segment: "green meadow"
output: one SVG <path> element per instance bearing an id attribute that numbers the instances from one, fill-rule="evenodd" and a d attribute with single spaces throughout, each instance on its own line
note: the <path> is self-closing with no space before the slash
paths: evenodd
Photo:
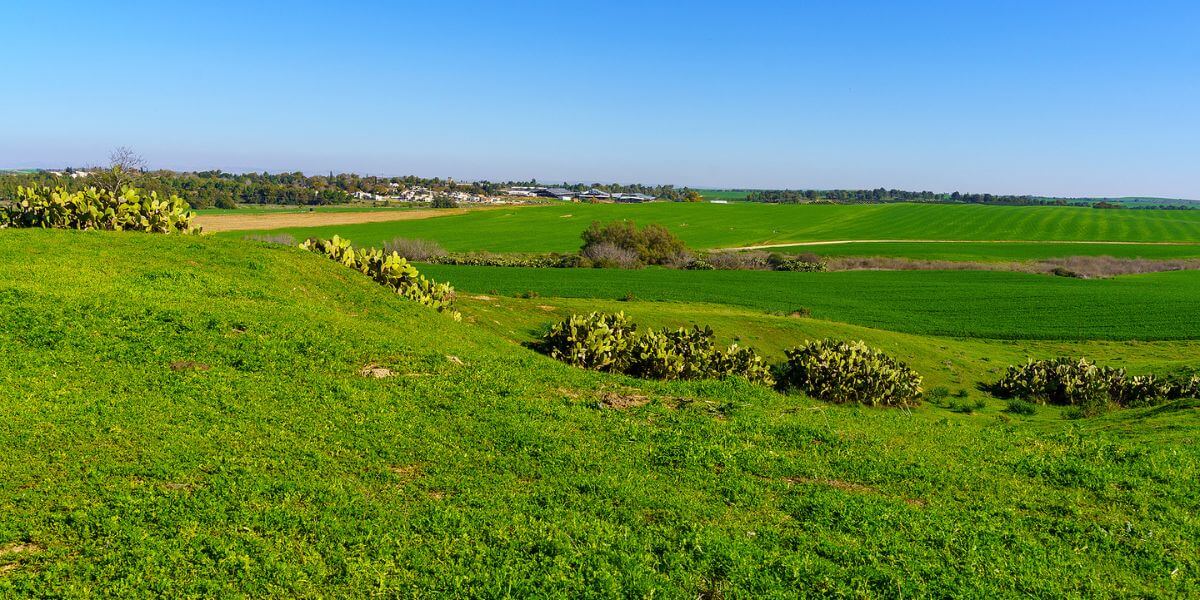
<path id="1" fill-rule="evenodd" d="M 319 597 L 423 595 L 441 597 L 1191 597 L 1200 593 L 1200 503 L 1194 483 L 1200 475 L 1200 410 L 1194 400 L 1070 421 L 1048 407 L 1023 417 L 990 400 L 970 410 L 931 401 L 908 411 L 825 404 L 736 381 L 652 382 L 570 368 L 522 346 L 548 323 L 569 311 L 622 308 L 653 324 L 712 323 L 723 338 L 762 344 L 772 356 L 792 340 L 821 335 L 862 337 L 915 360 L 935 384 L 967 389 L 1011 360 L 1068 350 L 1129 362 L 1137 372 L 1168 370 L 1194 361 L 1194 342 L 992 341 L 898 333 L 825 320 L 770 316 L 748 306 L 579 299 L 462 298 L 463 323 L 407 302 L 352 270 L 299 249 L 228 238 L 6 229 L 0 239 L 0 468 L 0 597 Z M 471 291 L 483 275 L 445 270 Z M 363 377 L 364 366 L 388 370 L 388 378 Z"/>
<path id="2" fill-rule="evenodd" d="M 1200 211 L 1124 210 L 1103 210 L 1081 207 L 1039 207 L 913 204 L 848 205 L 767 205 L 750 203 L 708 204 L 657 203 L 634 205 L 560 203 L 547 206 L 521 207 L 420 220 L 278 230 L 299 237 L 340 235 L 360 245 L 379 245 L 396 237 L 434 239 L 451 251 L 536 252 L 572 252 L 580 248 L 579 234 L 593 221 L 629 219 L 641 224 L 659 223 L 697 249 L 813 241 L 859 240 L 1056 241 L 1104 241 L 1200 244 Z M 241 237 L 247 232 L 231 232 L 225 235 Z"/>

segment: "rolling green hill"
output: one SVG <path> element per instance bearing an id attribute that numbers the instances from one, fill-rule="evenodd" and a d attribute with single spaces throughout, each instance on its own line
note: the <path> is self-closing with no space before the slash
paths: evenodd
<path id="1" fill-rule="evenodd" d="M 489 211 L 418 221 L 370 223 L 357 225 L 284 230 L 298 237 L 342 235 L 361 245 L 376 245 L 397 237 L 436 239 L 450 251 L 483 250 L 505 252 L 577 251 L 580 233 L 594 220 L 632 219 L 641 224 L 658 223 L 669 228 L 696 249 L 825 240 L 960 240 L 1188 242 L 1200 244 L 1200 211 L 1102 210 L 1079 207 L 1029 207 L 903 204 L 869 205 L 798 205 L 649 203 L 640 205 L 568 204 Z"/>
<path id="2" fill-rule="evenodd" d="M 1200 504 L 1193 485 L 1200 475 L 1200 411 L 1189 401 L 1079 421 L 1009 416 L 994 408 L 964 415 L 931 406 L 905 411 L 827 405 L 736 382 L 654 383 L 576 370 L 532 352 L 480 324 L 460 323 L 402 300 L 354 271 L 294 248 L 214 238 L 111 233 L 0 230 L 0 535 L 0 596 L 329 597 L 363 596 L 512 597 L 1078 596 L 1190 596 L 1200 593 Z M 366 366 L 389 369 L 393 377 L 363 377 Z"/>

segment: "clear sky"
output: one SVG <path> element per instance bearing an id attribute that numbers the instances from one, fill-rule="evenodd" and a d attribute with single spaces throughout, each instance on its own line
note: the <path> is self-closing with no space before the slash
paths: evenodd
<path id="1" fill-rule="evenodd" d="M 639 182 L 721 187 L 874 188 L 1057 195 L 1147 195 L 1200 198 L 1200 2 L 1011 1 L 641 2 L 614 0 L 599 2 L 71 2 L 8 0 L 0 9 L 3 51 L 0 63 L 0 167 L 49 167 L 103 163 L 113 146 L 133 146 L 154 168 L 339 172 L 500 179 Z"/>

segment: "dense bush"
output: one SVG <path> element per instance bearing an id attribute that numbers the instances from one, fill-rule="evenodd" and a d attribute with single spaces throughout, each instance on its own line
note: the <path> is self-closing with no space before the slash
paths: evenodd
<path id="1" fill-rule="evenodd" d="M 404 297 L 442 312 L 448 312 L 458 321 L 462 316 L 452 309 L 456 291 L 449 284 L 437 283 L 422 276 L 415 267 L 404 258 L 393 252 L 389 254 L 374 248 L 356 249 L 347 241 L 335 236 L 330 240 L 308 239 L 300 246 L 304 249 L 323 254 L 331 259 L 358 270 Z"/>
<path id="2" fill-rule="evenodd" d="M 715 347 L 711 328 L 683 328 L 672 331 L 646 329 L 641 331 L 622 314 L 593 313 L 587 316 L 575 315 L 553 327 L 544 339 L 544 347 L 551 356 L 576 366 L 614 372 L 622 372 L 636 377 L 665 380 L 684 380 L 741 376 L 753 382 L 773 385 L 774 381 L 768 366 L 754 350 L 733 345 L 723 351 Z"/>
<path id="3" fill-rule="evenodd" d="M 823 272 L 828 270 L 828 263 L 822 258 L 816 255 L 810 254 L 804 254 L 796 256 L 790 256 L 774 253 L 768 257 L 767 261 L 771 269 L 778 271 L 807 272 Z"/>
<path id="4" fill-rule="evenodd" d="M 694 327 L 690 329 L 682 328 L 672 331 L 659 331 L 648 329 L 636 336 L 630 350 L 630 357 L 626 373 L 639 377 L 664 380 L 718 378 L 729 376 L 742 376 L 753 382 L 773 385 L 774 381 L 767 364 L 751 348 L 741 348 L 735 344 L 724 350 L 716 349 L 713 339 L 714 334 L 711 328 Z"/>
<path id="5" fill-rule="evenodd" d="M 1110 389 L 1119 388 L 1124 376 L 1124 372 L 1105 367 L 1101 367 L 1086 359 L 1061 357 L 1048 360 L 1029 361 L 1023 365 L 1009 367 L 1004 377 L 992 386 L 992 392 L 1000 398 L 1019 398 L 1045 404 L 1091 407 L 1102 407 L 1110 401 Z"/>
<path id="6" fill-rule="evenodd" d="M 825 259 L 813 254 L 804 254 L 792 256 L 774 253 L 769 254 L 761 251 L 725 251 L 710 252 L 694 260 L 687 268 L 697 270 L 763 270 L 821 272 L 828 270 L 828 264 Z"/>
<path id="7" fill-rule="evenodd" d="M 141 231 L 156 233 L 188 233 L 194 230 L 191 224 L 193 217 L 186 202 L 173 195 L 164 199 L 155 192 L 145 193 L 139 189 L 126 187 L 116 194 L 107 189 L 91 188 L 74 192 L 61 188 L 19 186 L 13 200 L 0 207 L 0 227 L 26 227 L 95 230 Z"/>
<path id="8" fill-rule="evenodd" d="M 581 255 L 595 268 L 622 268 L 629 269 L 642 267 L 643 263 L 637 252 L 621 247 L 609 242 L 601 242 L 585 246 L 581 251 Z"/>
<path id="9" fill-rule="evenodd" d="M 1200 399 L 1200 374 L 1194 374 L 1189 377 L 1176 381 L 1173 385 L 1172 396 L 1178 398 L 1193 398 Z"/>
<path id="10" fill-rule="evenodd" d="M 383 244 L 383 250 L 389 253 L 394 252 L 411 261 L 430 262 L 447 256 L 447 252 L 436 241 L 420 239 L 396 238 Z"/>
<path id="11" fill-rule="evenodd" d="M 1046 360 L 1030 360 L 1023 365 L 1009 367 L 1004 377 L 991 386 L 991 391 L 1001 398 L 1017 398 L 1048 404 L 1080 407 L 1086 414 L 1095 413 L 1110 405 L 1133 407 L 1156 405 L 1172 398 L 1181 397 L 1192 391 L 1188 389 L 1188 381 L 1172 383 L 1152 375 L 1128 376 L 1124 369 L 1099 366 L 1084 358 L 1059 357 Z"/>
<path id="12" fill-rule="evenodd" d="M 586 256 L 590 247 L 606 244 L 635 253 L 642 264 L 666 265 L 680 262 L 681 257 L 687 254 L 686 244 L 660 224 L 650 224 L 640 228 L 632 221 L 616 221 L 605 224 L 594 222 L 580 235 L 584 243 L 580 252 Z"/>
<path id="13" fill-rule="evenodd" d="M 903 406 L 915 403 L 921 395 L 922 377 L 904 364 L 862 342 L 824 340 L 807 342 L 802 346 L 786 351 L 788 359 L 783 369 L 782 379 L 785 386 L 796 388 L 813 397 L 834 402 L 855 402 L 870 405 Z"/>
<path id="14" fill-rule="evenodd" d="M 550 356 L 574 366 L 604 371 L 623 371 L 628 361 L 629 349 L 636 326 L 622 312 L 614 314 L 594 312 L 589 315 L 575 315 L 553 326 L 543 339 L 543 347 Z"/>

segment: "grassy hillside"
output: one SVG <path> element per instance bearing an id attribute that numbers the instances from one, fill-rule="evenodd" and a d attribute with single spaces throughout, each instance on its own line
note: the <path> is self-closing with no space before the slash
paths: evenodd
<path id="1" fill-rule="evenodd" d="M 630 597 L 961 596 L 1188 596 L 1200 593 L 1200 502 L 1193 484 L 1200 475 L 1200 411 L 1192 401 L 1079 421 L 1014 417 L 990 411 L 966 416 L 931 407 L 902 411 L 829 406 L 735 382 L 656 384 L 574 370 L 531 352 L 475 323 L 458 323 L 399 299 L 355 272 L 295 249 L 211 238 L 10 230 L 0 236 L 0 491 L 0 596 L 361 596 L 365 595 Z M 389 368 L 395 376 L 376 380 L 358 374 L 366 364 Z"/>
<path id="2" fill-rule="evenodd" d="M 1008 339 L 1088 339 L 1137 340 L 1200 339 L 1200 305 L 1195 300 L 1195 290 L 1200 289 L 1200 271 L 1181 271 L 1088 280 L 1009 272 L 961 271 L 856 271 L 821 273 L 753 271 L 685 271 L 655 268 L 640 270 L 596 269 L 546 269 L 429 265 L 424 270 L 437 278 L 453 280 L 459 288 L 473 292 L 495 291 L 507 295 L 531 291 L 551 297 L 618 299 L 630 294 L 641 300 L 701 302 L 726 304 L 787 313 L 802 307 L 810 309 L 815 317 L 910 333 Z"/>
<path id="3" fill-rule="evenodd" d="M 579 234 L 594 220 L 632 219 L 640 223 L 659 223 L 671 229 L 694 248 L 706 248 L 821 240 L 922 239 L 964 240 L 1200 242 L 1200 211 L 1135 211 L 1101 210 L 1079 207 L 1026 207 L 900 204 L 874 205 L 799 205 L 650 203 L 645 205 L 567 204 L 491 211 L 413 222 L 394 222 L 289 230 L 296 237 L 341 235 L 363 245 L 376 245 L 399 236 L 434 239 L 452 251 L 484 250 L 509 252 L 572 251 L 579 249 Z"/>

